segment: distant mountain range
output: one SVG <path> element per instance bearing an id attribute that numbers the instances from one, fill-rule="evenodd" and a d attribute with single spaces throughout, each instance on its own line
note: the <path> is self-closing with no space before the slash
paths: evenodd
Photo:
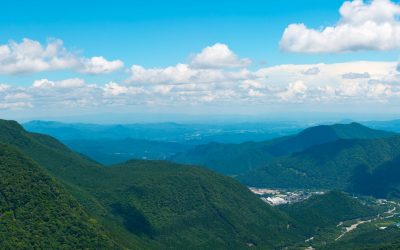
<path id="1" fill-rule="evenodd" d="M 182 163 L 202 165 L 228 175 L 237 175 L 263 167 L 270 161 L 275 158 L 287 155 L 304 150 L 310 147 L 336 141 L 342 139 L 363 139 L 386 138 L 394 135 L 395 133 L 371 129 L 356 123 L 349 124 L 322 125 L 305 129 L 296 135 L 283 137 L 267 141 L 259 142 L 248 142 L 240 144 L 234 144 L 212 143 L 204 145 L 200 145 L 186 152 L 180 153 L 170 159 Z"/>
<path id="2" fill-rule="evenodd" d="M 166 123 L 138 124 L 112 125 L 82 124 L 69 124 L 56 122 L 36 121 L 33 121 L 23 124 L 28 131 L 50 135 L 55 137 L 74 150 L 88 156 L 101 163 L 107 165 L 125 162 L 130 159 L 140 159 L 163 160 L 171 158 L 173 155 L 187 151 L 196 145 L 209 143 L 214 141 L 228 143 L 238 143 L 246 141 L 260 141 L 298 132 L 300 129 L 300 125 L 288 122 L 262 123 L 207 124 L 188 124 Z"/>
<path id="3" fill-rule="evenodd" d="M 85 139 L 65 140 L 63 141 L 68 147 L 101 163 L 106 165 L 110 165 L 124 162 L 133 159 L 165 160 L 170 158 L 178 153 L 187 151 L 195 146 L 192 145 L 173 142 L 156 141 L 131 139 L 127 138 L 128 139 Z"/>
<path id="4" fill-rule="evenodd" d="M 291 134 L 298 132 L 304 125 L 294 122 L 270 122 L 258 123 L 254 122 L 242 123 L 205 123 L 199 124 L 193 123 L 148 123 L 126 124 L 113 124 L 107 125 L 74 123 L 65 123 L 46 121 L 32 121 L 23 124 L 24 128 L 32 132 L 47 134 L 52 136 L 62 141 L 71 140 L 96 140 L 100 139 L 115 140 L 123 140 L 127 139 L 144 140 L 163 142 L 173 142 L 193 145 L 197 145 L 212 142 L 237 143 L 248 141 L 260 141 Z"/>

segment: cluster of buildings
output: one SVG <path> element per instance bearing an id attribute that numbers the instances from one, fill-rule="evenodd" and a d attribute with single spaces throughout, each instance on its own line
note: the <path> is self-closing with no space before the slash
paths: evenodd
<path id="1" fill-rule="evenodd" d="M 275 206 L 285 204 L 289 204 L 303 201 L 303 200 L 307 199 L 312 196 L 315 195 L 323 194 L 325 192 L 315 191 L 310 191 L 302 190 L 290 191 L 278 189 L 266 189 L 250 187 L 249 189 L 255 194 L 259 196 L 263 201 L 273 206 Z"/>

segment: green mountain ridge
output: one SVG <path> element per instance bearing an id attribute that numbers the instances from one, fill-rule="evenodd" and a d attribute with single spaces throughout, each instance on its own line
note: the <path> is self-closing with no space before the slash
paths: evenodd
<path id="1" fill-rule="evenodd" d="M 365 139 L 386 138 L 395 135 L 394 133 L 371 129 L 357 123 L 346 124 L 322 125 L 305 129 L 296 135 L 284 137 L 262 142 L 248 142 L 240 144 L 230 144 L 214 143 L 198 146 L 193 149 L 183 153 L 178 154 L 170 159 L 173 161 L 189 164 L 194 164 L 204 166 L 228 175 L 237 175 L 249 171 L 260 168 L 272 159 L 304 150 L 315 145 L 320 145 L 342 139 Z"/>
<path id="2" fill-rule="evenodd" d="M 275 159 L 267 164 L 261 169 L 246 173 L 238 177 L 239 180 L 248 185 L 275 187 L 340 189 L 356 193 L 381 197 L 399 196 L 398 188 L 400 181 L 399 175 L 400 139 L 400 135 L 387 138 L 364 140 L 341 140 L 309 148 L 301 152 Z"/>

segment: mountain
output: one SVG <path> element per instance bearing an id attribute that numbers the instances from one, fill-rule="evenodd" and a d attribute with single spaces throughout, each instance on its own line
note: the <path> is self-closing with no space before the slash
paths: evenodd
<path id="1" fill-rule="evenodd" d="M 366 121 L 362 123 L 366 125 L 367 126 L 376 129 L 378 129 L 388 131 L 392 131 L 398 133 L 400 132 L 400 119 L 396 119 L 398 120 L 380 121 Z"/>
<path id="2" fill-rule="evenodd" d="M 114 242 L 109 238 L 95 220 L 89 216 L 75 200 L 51 177 L 39 166 L 30 159 L 10 146 L 0 143 L 0 245 L 2 249 L 62 249 L 67 246 L 73 249 L 118 249 Z"/>
<path id="3" fill-rule="evenodd" d="M 272 207 L 266 204 L 237 181 L 204 168 L 182 165 L 164 161 L 154 161 L 134 160 L 114 166 L 106 167 L 72 151 L 52 137 L 27 132 L 16 122 L 0 120 L 0 141 L 11 145 L 0 144 L 0 226 L 0 248 L 15 248 L 132 249 L 241 249 L 252 247 L 259 249 L 291 249 L 304 245 L 308 236 L 315 235 L 322 239 L 320 247 L 327 239 L 332 240 L 332 236 L 340 232 L 336 226 L 339 221 L 361 218 L 378 213 L 377 209 L 339 192 L 329 192 L 323 195 L 312 197 L 302 202 L 280 207 Z M 389 141 L 397 138 L 371 140 L 381 142 L 373 150 L 384 147 L 384 142 L 388 144 L 387 152 L 390 156 Z M 394 243 L 397 235 L 392 232 L 385 236 Z M 369 140 L 340 140 L 331 143 L 337 143 L 343 141 L 356 143 Z M 345 244 L 351 245 L 359 241 L 358 236 Z M 377 242 L 368 246 L 381 245 Z M 391 147 L 398 142 L 393 141 Z M 371 238 L 371 234 L 364 237 Z"/>
<path id="4" fill-rule="evenodd" d="M 268 123 L 240 123 L 226 124 L 222 123 L 214 124 L 187 124 L 167 123 L 107 125 L 74 123 L 71 124 L 65 123 L 45 121 L 33 121 L 23 124 L 24 128 L 32 132 L 46 134 L 50 135 L 60 140 L 72 149 L 80 153 L 88 156 L 100 163 L 109 165 L 124 162 L 131 159 L 139 159 L 162 160 L 170 158 L 176 154 L 185 152 L 197 145 L 208 143 L 214 141 L 226 143 L 238 143 L 251 140 L 254 141 L 260 141 L 298 132 L 300 125 L 293 123 L 284 122 Z"/>
<path id="5" fill-rule="evenodd" d="M 25 129 L 32 132 L 47 134 L 52 136 L 64 142 L 67 140 L 96 140 L 100 139 L 115 140 L 133 139 L 138 140 L 145 140 L 163 142 L 175 142 L 184 144 L 197 145 L 204 144 L 209 142 L 238 143 L 249 141 L 261 141 L 286 135 L 298 132 L 304 125 L 293 122 L 239 122 L 229 123 L 208 121 L 208 123 L 171 123 L 173 122 L 158 123 L 108 124 L 66 123 L 47 121 L 31 121 L 23 124 Z"/>
<path id="6" fill-rule="evenodd" d="M 198 146 L 186 152 L 178 154 L 170 159 L 181 163 L 202 165 L 228 175 L 237 175 L 249 171 L 260 168 L 274 158 L 286 155 L 304 150 L 310 147 L 336 141 L 342 139 L 363 139 L 386 138 L 395 135 L 394 133 L 371 129 L 357 123 L 349 124 L 322 125 L 306 129 L 295 135 L 284 137 L 262 142 L 248 142 L 240 144 L 231 144 L 213 143 Z"/>
<path id="7" fill-rule="evenodd" d="M 234 248 L 241 248 L 249 243 L 264 248 L 285 244 L 292 239 L 299 238 L 286 228 L 288 219 L 284 213 L 263 203 L 244 186 L 232 179 L 199 167 L 191 167 L 160 161 L 133 161 L 117 166 L 105 167 L 72 151 L 50 136 L 27 132 L 16 122 L 1 120 L 0 125 L 0 141 L 12 145 L 44 167 L 48 173 L 56 178 L 63 186 L 106 231 L 107 235 L 124 247 L 131 249 L 142 248 L 158 249 L 178 246 L 203 249 L 209 246 L 220 248 L 227 246 Z"/>
<path id="8" fill-rule="evenodd" d="M 118 140 L 112 139 L 86 139 L 66 140 L 62 141 L 69 147 L 75 151 L 85 155 L 103 164 L 109 165 L 113 164 L 122 163 L 129 160 L 134 159 L 164 160 L 180 152 L 186 151 L 193 147 L 190 145 L 173 142 L 142 140 L 131 139 L 122 139 Z"/>
<path id="9" fill-rule="evenodd" d="M 287 226 L 289 218 L 278 210 L 265 204 L 241 184 L 231 178 L 223 176 L 206 169 L 181 165 L 159 161 L 143 161 L 135 160 L 106 169 L 107 175 L 96 180 L 100 189 L 96 194 L 98 198 L 108 204 L 111 212 L 126 224 L 133 232 L 155 241 L 161 246 L 168 246 L 172 244 L 177 250 L 190 247 L 198 249 L 228 249 L 245 248 L 247 244 L 253 244 L 262 248 L 270 248 L 287 243 L 296 238 Z M 134 219 L 130 216 L 133 211 L 138 211 L 141 216 Z M 141 232 L 134 232 L 140 228 Z"/>
<path id="10" fill-rule="evenodd" d="M 237 178 L 244 183 L 249 185 L 275 187 L 306 188 L 339 189 L 366 195 L 373 195 L 377 197 L 389 197 L 394 196 L 399 197 L 400 172 L 399 168 L 400 146 L 400 135 L 387 138 L 364 140 L 341 140 L 312 147 L 301 152 L 273 160 L 266 164 L 263 168 L 244 174 Z"/>

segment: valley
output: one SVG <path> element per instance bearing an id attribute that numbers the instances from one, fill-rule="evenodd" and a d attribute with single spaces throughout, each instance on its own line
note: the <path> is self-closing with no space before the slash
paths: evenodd
<path id="1" fill-rule="evenodd" d="M 396 158 L 400 151 L 400 145 L 397 134 L 370 129 L 355 123 L 312 127 L 293 135 L 260 142 L 248 142 L 240 144 L 217 144 L 191 145 L 187 152 L 197 152 L 199 147 L 219 146 L 223 151 L 200 155 L 206 159 L 219 153 L 222 160 L 237 161 L 228 158 L 232 155 L 241 159 L 240 163 L 255 154 L 259 155 L 252 170 L 236 168 L 237 174 L 234 178 L 217 172 L 209 165 L 198 166 L 159 160 L 130 159 L 122 163 L 106 166 L 94 161 L 81 152 L 77 153 L 50 136 L 26 131 L 18 123 L 10 121 L 0 121 L 0 140 L 35 162 L 67 192 L 89 219 L 98 227 L 96 234 L 90 237 L 104 240 L 104 244 L 116 244 L 116 247 L 131 249 L 159 249 L 163 246 L 202 249 L 212 246 L 217 249 L 253 247 L 263 249 L 338 249 L 355 245 L 361 248 L 370 246 L 400 245 L 397 239 L 400 235 L 399 222 L 399 207 L 396 194 L 397 179 L 396 174 L 384 184 L 374 182 L 374 178 L 395 173 L 397 169 Z M 377 185 L 372 194 L 359 187 L 350 189 L 343 185 L 344 169 L 353 170 L 361 159 L 371 165 L 370 184 Z M 138 142 L 145 146 L 148 142 L 126 139 L 127 144 L 121 144 L 104 139 L 98 146 L 106 153 L 108 147 L 129 151 L 129 147 Z M 151 145 L 153 152 L 161 153 L 183 144 L 168 144 L 161 146 Z M 8 216 L 10 204 L 5 201 L 1 208 L 0 224 Z M 376 194 L 377 190 L 389 185 L 392 191 Z M 241 154 L 251 149 L 258 149 L 250 154 Z M 21 195 L 30 195 L 28 190 L 21 190 Z M 251 179 L 247 176 L 257 177 L 257 182 Z M 258 185 L 244 185 L 250 181 Z M 370 239 L 361 243 L 359 238 Z M 386 241 L 382 242 L 380 237 L 385 237 Z M 341 168 L 324 167 L 335 166 Z"/>
<path id="2" fill-rule="evenodd" d="M 300 0 L 198 1 L 158 0 L 146 1 L 104 0 L 99 1 L 63 0 L 17 1 L 2 1 L 0 15 L 0 250 L 334 250 L 400 250 L 400 0 Z"/>

